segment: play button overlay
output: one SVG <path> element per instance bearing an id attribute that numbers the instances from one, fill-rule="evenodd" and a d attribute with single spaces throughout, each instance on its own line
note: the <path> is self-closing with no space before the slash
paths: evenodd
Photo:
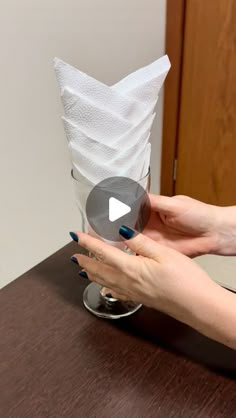
<path id="1" fill-rule="evenodd" d="M 104 239 L 110 241 L 117 242 L 124 240 L 119 234 L 119 229 L 121 225 L 125 225 L 139 232 L 143 231 L 150 217 L 150 203 L 147 191 L 149 186 L 148 182 L 148 178 L 141 180 L 140 183 L 125 177 L 117 177 L 108 178 L 100 182 L 92 189 L 87 198 L 86 205 L 86 212 L 87 220 L 89 225 L 88 232 L 92 234 L 94 233 Z"/>
<path id="2" fill-rule="evenodd" d="M 110 198 L 109 199 L 109 221 L 112 222 L 113 222 L 119 219 L 125 215 L 131 212 L 131 207 L 125 204 L 113 197 L 112 197 Z"/>

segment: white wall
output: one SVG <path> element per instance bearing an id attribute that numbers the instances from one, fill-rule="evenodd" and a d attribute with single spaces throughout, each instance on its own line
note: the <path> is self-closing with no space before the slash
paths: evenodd
<path id="1" fill-rule="evenodd" d="M 66 142 L 60 118 L 62 111 L 52 66 L 53 57 L 58 56 L 106 83 L 114 83 L 129 72 L 161 56 L 164 51 L 165 0 L 9 0 L 1 3 L 0 25 L 0 168 L 0 287 L 12 280 L 58 249 L 69 241 L 68 231 L 78 227 L 78 217 L 74 202 L 70 179 Z M 158 108 L 159 112 L 152 135 L 153 149 L 152 179 L 155 191 L 159 190 L 159 178 L 162 106 L 160 101 Z"/>

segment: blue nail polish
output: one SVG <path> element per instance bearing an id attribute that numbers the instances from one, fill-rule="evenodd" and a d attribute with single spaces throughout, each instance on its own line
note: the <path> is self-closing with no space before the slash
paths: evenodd
<path id="1" fill-rule="evenodd" d="M 73 255 L 70 259 L 73 263 L 78 264 L 78 261 L 76 257 L 74 256 Z"/>
<path id="2" fill-rule="evenodd" d="M 88 279 L 88 276 L 86 272 L 84 271 L 82 271 L 79 273 L 80 277 L 81 277 L 85 279 Z"/>
<path id="3" fill-rule="evenodd" d="M 130 228 L 126 226 L 122 225 L 119 230 L 119 234 L 123 237 L 128 240 L 129 239 L 130 239 L 134 236 L 135 232 L 135 231 Z"/>
<path id="4" fill-rule="evenodd" d="M 73 232 L 71 232 L 69 233 L 72 239 L 76 242 L 80 241 L 79 240 L 77 234 Z"/>

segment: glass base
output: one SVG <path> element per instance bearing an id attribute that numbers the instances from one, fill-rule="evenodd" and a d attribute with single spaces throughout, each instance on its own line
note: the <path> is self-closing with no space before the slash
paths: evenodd
<path id="1" fill-rule="evenodd" d="M 90 312 L 98 317 L 110 319 L 117 319 L 128 316 L 134 313 L 141 308 L 142 305 L 137 303 L 120 301 L 112 298 L 104 297 L 101 295 L 101 291 L 102 287 L 96 283 L 92 283 L 87 286 L 84 292 L 83 297 L 83 302 L 85 306 Z"/>

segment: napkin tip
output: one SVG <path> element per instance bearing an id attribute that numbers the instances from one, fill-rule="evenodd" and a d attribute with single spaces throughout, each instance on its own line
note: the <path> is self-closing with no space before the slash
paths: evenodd
<path id="1" fill-rule="evenodd" d="M 53 65 L 55 69 L 61 61 L 62 60 L 57 57 L 54 57 L 53 61 Z"/>
<path id="2" fill-rule="evenodd" d="M 166 53 L 163 57 L 163 61 L 165 62 L 167 67 L 168 67 L 168 71 L 171 67 L 171 63 L 168 55 Z"/>

